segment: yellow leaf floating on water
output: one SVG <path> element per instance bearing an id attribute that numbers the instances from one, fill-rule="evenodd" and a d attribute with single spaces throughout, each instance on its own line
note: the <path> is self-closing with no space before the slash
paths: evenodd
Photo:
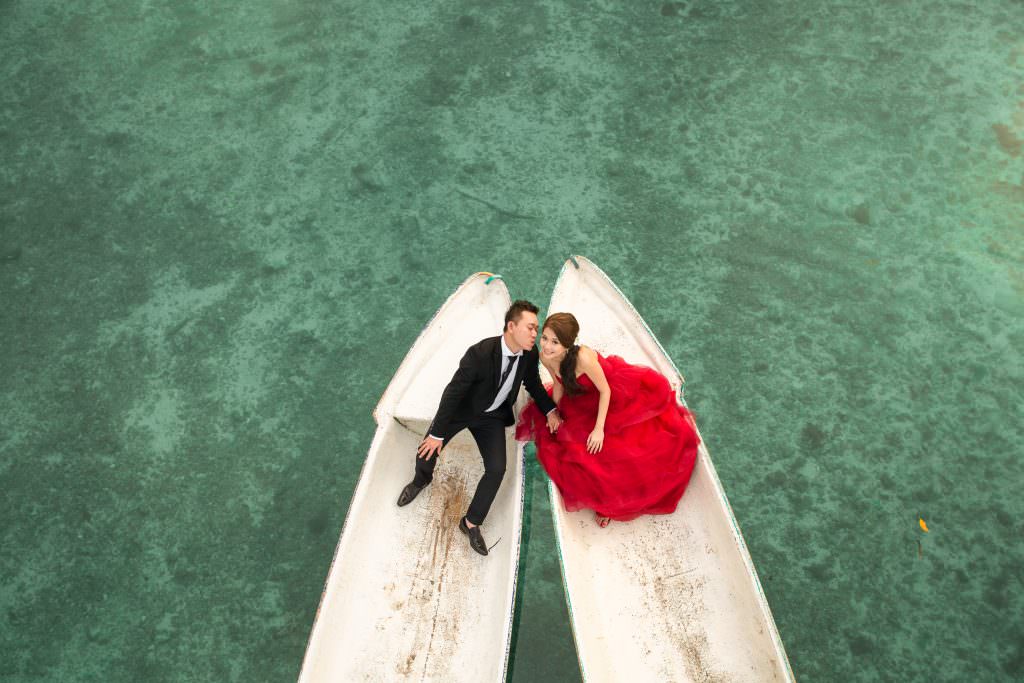
<path id="1" fill-rule="evenodd" d="M 923 519 L 919 517 L 919 524 L 922 530 L 926 533 L 930 532 L 926 523 Z"/>

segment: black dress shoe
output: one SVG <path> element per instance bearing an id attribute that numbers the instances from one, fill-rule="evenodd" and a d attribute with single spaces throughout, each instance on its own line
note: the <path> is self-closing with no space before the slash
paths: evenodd
<path id="1" fill-rule="evenodd" d="M 459 528 L 462 532 L 468 535 L 470 545 L 474 551 L 484 556 L 488 555 L 488 549 L 478 525 L 471 528 L 467 526 L 465 516 L 460 521 Z"/>
<path id="2" fill-rule="evenodd" d="M 397 502 L 398 507 L 405 506 L 414 500 L 426 485 L 421 487 L 416 485 L 414 482 L 411 482 L 405 486 L 401 492 Z"/>

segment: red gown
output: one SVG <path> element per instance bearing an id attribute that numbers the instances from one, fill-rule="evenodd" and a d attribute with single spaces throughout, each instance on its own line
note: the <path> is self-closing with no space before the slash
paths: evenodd
<path id="1" fill-rule="evenodd" d="M 688 484 L 696 459 L 699 441 L 691 414 L 678 401 L 666 378 L 649 367 L 629 364 L 619 356 L 597 356 L 611 390 L 611 397 L 604 428 L 605 436 L 602 450 L 595 454 L 588 453 L 586 444 L 597 418 L 599 394 L 590 378 L 584 373 L 577 380 L 584 392 L 574 396 L 564 394 L 557 409 L 565 421 L 553 436 L 547 428 L 546 419 L 532 401 L 523 410 L 516 431 L 517 440 L 535 440 L 538 459 L 561 493 L 567 510 L 593 509 L 600 515 L 623 521 L 647 514 L 668 514 L 674 511 Z"/>

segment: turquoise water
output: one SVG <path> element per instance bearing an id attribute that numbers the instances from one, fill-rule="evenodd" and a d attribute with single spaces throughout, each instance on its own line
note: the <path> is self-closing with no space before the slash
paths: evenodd
<path id="1" fill-rule="evenodd" d="M 437 306 L 472 271 L 500 271 L 514 294 L 545 304 L 560 265 L 571 252 L 589 256 L 629 295 L 687 378 L 687 395 L 752 553 L 796 675 L 802 681 L 1011 681 L 1024 677 L 1024 448 L 1024 5 L 1020 2 L 515 2 L 370 3 L 313 1 L 70 3 L 0 0 L 0 548 L 0 681 L 293 681 L 341 525 L 374 429 L 370 412 L 406 351 Z M 529 515 L 511 681 L 578 681 L 542 473 L 534 461 L 528 473 Z"/>

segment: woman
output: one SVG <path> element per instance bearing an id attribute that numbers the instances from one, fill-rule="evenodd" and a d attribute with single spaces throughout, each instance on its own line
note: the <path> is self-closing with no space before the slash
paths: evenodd
<path id="1" fill-rule="evenodd" d="M 599 526 L 606 527 L 611 519 L 626 521 L 645 514 L 672 514 L 687 485 L 695 463 L 699 441 L 690 413 L 677 403 L 675 395 L 666 378 L 651 368 L 630 364 L 617 356 L 603 357 L 589 347 L 574 345 L 580 327 L 572 313 L 550 314 L 542 328 L 540 360 L 555 380 L 551 393 L 564 421 L 554 434 L 548 430 L 546 419 L 532 402 L 523 411 L 516 431 L 518 440 L 535 440 L 538 459 L 561 492 L 566 510 L 594 509 Z"/>

